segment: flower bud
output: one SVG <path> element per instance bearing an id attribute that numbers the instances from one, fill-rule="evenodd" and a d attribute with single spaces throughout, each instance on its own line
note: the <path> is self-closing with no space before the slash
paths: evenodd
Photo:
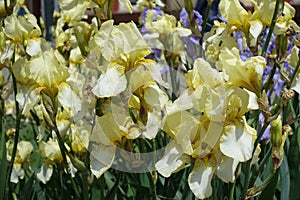
<path id="1" fill-rule="evenodd" d="M 9 137 L 14 136 L 14 135 L 16 131 L 16 129 L 15 128 L 11 128 L 7 130 L 6 135 L 7 136 Z"/>
<path id="2" fill-rule="evenodd" d="M 273 147 L 280 147 L 282 143 L 282 123 L 280 115 L 276 119 L 271 122 L 271 126 L 270 130 L 271 134 L 271 142 Z"/>
<path id="3" fill-rule="evenodd" d="M 75 167 L 77 169 L 80 171 L 87 171 L 87 169 L 85 165 L 82 161 L 70 154 L 68 155 L 72 163 Z"/>

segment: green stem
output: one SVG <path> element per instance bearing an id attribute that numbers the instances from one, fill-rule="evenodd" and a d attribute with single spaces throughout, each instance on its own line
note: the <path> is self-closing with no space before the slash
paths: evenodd
<path id="1" fill-rule="evenodd" d="M 267 36 L 266 41 L 264 45 L 263 49 L 261 53 L 262 56 L 264 57 L 270 42 L 272 34 L 274 30 L 277 19 L 278 12 L 279 8 L 280 1 L 283 1 L 281 0 L 276 0 L 275 8 L 274 11 L 272 19 L 270 28 Z"/>
<path id="2" fill-rule="evenodd" d="M 249 197 L 253 197 L 262 192 L 268 185 L 271 181 L 274 176 L 277 172 L 276 170 L 275 172 L 273 172 L 259 185 L 255 186 L 249 190 L 250 195 L 249 196 Z"/>
<path id="3" fill-rule="evenodd" d="M 209 2 L 208 4 L 204 20 L 202 24 L 201 36 L 199 41 L 200 45 L 200 47 L 202 47 L 203 39 L 207 24 L 208 18 L 210 13 L 211 7 L 212 6 Z"/>
<path id="4" fill-rule="evenodd" d="M 247 194 L 247 190 L 249 186 L 250 175 L 251 167 L 251 163 L 252 159 L 251 159 L 247 161 L 246 164 L 245 178 L 244 185 L 241 195 L 241 199 L 244 200 Z M 260 131 L 254 144 L 253 152 L 252 153 L 252 158 L 254 154 L 257 147 L 262 136 L 269 124 L 270 123 L 265 123 Z"/>
<path id="5" fill-rule="evenodd" d="M 81 178 L 83 190 L 83 198 L 84 200 L 88 200 L 89 198 L 88 193 L 89 195 L 88 186 L 87 178 L 88 174 L 87 171 L 85 171 L 81 173 Z"/>
<path id="6" fill-rule="evenodd" d="M 265 167 L 265 163 L 268 161 L 269 157 L 270 152 L 271 154 L 271 149 L 270 147 L 266 153 L 265 153 L 263 158 L 259 165 L 257 172 L 258 173 L 255 173 L 252 177 L 251 175 L 250 184 L 249 183 L 250 187 L 254 185 L 255 181 L 258 176 L 259 173 L 264 171 L 263 170 Z"/>
<path id="7" fill-rule="evenodd" d="M 107 15 L 108 20 L 112 19 L 112 8 L 114 1 L 115 0 L 109 0 L 108 4 Z"/>
<path id="8" fill-rule="evenodd" d="M 0 188 L 0 199 L 8 199 L 6 198 L 5 197 L 6 179 L 7 173 L 7 169 L 8 165 L 6 156 L 7 156 L 6 148 L 5 133 L 5 123 L 3 123 L 4 118 L 1 118 L 3 117 L 2 114 L 3 112 L 0 113 L 1 116 L 0 121 L 1 119 L 1 134 L 2 132 L 1 141 L 1 151 L 0 149 L 1 155 L 1 162 L 0 169 L 1 173 Z"/>
<path id="9" fill-rule="evenodd" d="M 66 155 L 68 151 L 67 150 L 62 139 L 56 123 L 55 118 L 54 116 L 54 120 L 53 123 L 55 126 L 55 130 L 54 130 L 56 134 L 58 141 L 59 147 L 61 151 L 62 157 L 63 157 L 64 167 L 67 168 L 67 160 Z"/>
<path id="10" fill-rule="evenodd" d="M 10 185 L 10 178 L 13 167 L 14 162 L 17 150 L 17 146 L 19 138 L 20 128 L 21 116 L 22 116 L 19 108 L 19 104 L 17 100 L 16 101 L 17 91 L 17 82 L 15 77 L 13 73 L 14 72 L 11 72 L 12 76 L 13 84 L 14 95 L 16 111 L 16 118 L 15 133 L 13 147 L 10 164 L 9 164 L 7 172 L 6 183 L 7 184 L 6 187 Z"/>
<path id="11" fill-rule="evenodd" d="M 71 181 L 75 194 L 77 198 L 80 198 L 80 194 L 76 184 L 73 177 L 71 177 Z"/>
<path id="12" fill-rule="evenodd" d="M 155 170 L 153 170 L 151 176 L 152 184 L 153 182 L 152 189 L 152 196 L 153 200 L 156 200 L 157 195 L 156 191 L 156 187 L 157 177 L 158 176 L 156 171 Z M 155 139 L 152 140 L 153 154 L 153 161 L 155 162 L 152 164 L 155 165 L 155 163 L 157 159 L 156 150 L 156 146 Z M 155 166 L 152 167 L 154 168 L 152 169 L 155 169 Z"/>
<path id="13" fill-rule="evenodd" d="M 234 196 L 235 186 L 236 182 L 235 181 L 232 185 L 230 192 L 229 200 L 234 200 Z"/>

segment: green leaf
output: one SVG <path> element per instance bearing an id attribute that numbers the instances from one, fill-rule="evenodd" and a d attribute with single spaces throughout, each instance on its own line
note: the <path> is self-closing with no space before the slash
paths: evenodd
<path id="1" fill-rule="evenodd" d="M 273 197 L 275 193 L 277 185 L 279 175 L 279 171 L 278 169 L 272 178 L 270 182 L 265 189 L 264 189 L 259 198 L 259 200 L 273 199 Z"/>
<path id="2" fill-rule="evenodd" d="M 30 199 L 30 198 L 32 195 L 34 187 L 33 188 L 34 179 L 35 175 L 33 174 L 25 184 L 23 188 L 22 187 L 21 192 L 19 196 L 20 198 L 20 200 L 25 200 Z"/>
<path id="3" fill-rule="evenodd" d="M 289 199 L 290 189 L 290 177 L 289 168 L 286 156 L 284 156 L 281 166 L 279 172 L 280 170 L 280 181 L 281 181 L 280 185 L 281 191 L 281 198 L 279 199 Z"/>
<path id="4" fill-rule="evenodd" d="M 40 169 L 42 165 L 42 158 L 38 152 L 37 151 L 33 151 L 31 155 L 30 156 L 30 166 L 33 171 L 37 172 L 39 169 L 40 171 Z"/>
<path id="5" fill-rule="evenodd" d="M 300 161 L 299 147 L 298 140 L 297 138 L 300 137 L 296 134 L 294 134 L 290 139 L 290 145 L 288 155 L 288 161 L 290 177 L 290 195 L 289 199 L 292 200 L 296 200 L 300 199 L 299 187 L 300 183 L 299 175 L 300 171 L 299 165 Z"/>
<path id="6" fill-rule="evenodd" d="M 6 149 L 5 132 L 5 125 L 3 122 L 1 133 L 2 133 L 1 142 L 1 157 L 0 170 L 1 174 L 0 179 L 0 199 L 4 199 L 5 189 L 6 184 L 7 170 L 8 164 L 6 158 Z M 2 120 L 1 118 L 0 120 Z"/>

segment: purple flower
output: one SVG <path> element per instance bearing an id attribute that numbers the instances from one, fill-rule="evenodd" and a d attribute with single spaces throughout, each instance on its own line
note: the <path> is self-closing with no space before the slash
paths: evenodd
<path id="1" fill-rule="evenodd" d="M 184 28 L 188 28 L 189 26 L 189 16 L 185 8 L 182 8 L 181 12 L 180 13 L 180 19 L 182 23 Z"/>
<path id="2" fill-rule="evenodd" d="M 270 125 L 268 125 L 268 126 L 264 132 L 261 138 L 261 140 L 266 140 L 270 139 L 271 135 L 270 134 Z M 261 112 L 259 115 L 259 126 L 258 131 L 260 131 L 264 123 L 264 117 Z"/>
<path id="3" fill-rule="evenodd" d="M 200 49 L 199 43 L 199 39 L 200 39 L 197 35 L 193 34 L 190 35 L 190 36 L 186 38 L 182 38 L 184 43 L 186 47 L 186 51 L 188 56 L 191 60 L 190 61 L 192 62 L 198 57 Z M 182 8 L 181 12 L 180 13 L 180 19 L 182 23 L 184 28 L 189 28 L 190 26 L 189 20 L 189 16 L 185 8 Z M 194 19 L 196 24 L 198 27 L 200 33 L 202 29 L 202 24 L 203 22 L 201 14 L 198 11 L 194 10 L 193 9 Z"/>
<path id="4" fill-rule="evenodd" d="M 247 45 L 246 49 L 244 48 L 243 41 L 243 33 L 240 31 L 236 31 L 235 34 L 236 41 L 238 48 L 240 51 L 240 58 L 244 61 L 246 61 L 250 56 L 251 58 L 251 52 L 248 46 Z"/>
<path id="5" fill-rule="evenodd" d="M 199 29 L 201 32 L 203 20 L 202 16 L 197 10 L 193 10 L 194 15 L 195 17 L 195 21 L 198 26 L 199 26 Z"/>

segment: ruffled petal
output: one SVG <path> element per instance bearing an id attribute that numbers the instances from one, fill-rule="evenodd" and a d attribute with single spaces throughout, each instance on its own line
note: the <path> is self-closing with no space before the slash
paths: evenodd
<path id="1" fill-rule="evenodd" d="M 196 159 L 193 170 L 192 171 L 189 175 L 188 182 L 189 186 L 191 190 L 197 198 L 202 199 L 204 199 L 212 195 L 212 191 L 211 182 L 213 175 L 213 167 L 205 164 L 202 160 L 200 160 Z"/>

